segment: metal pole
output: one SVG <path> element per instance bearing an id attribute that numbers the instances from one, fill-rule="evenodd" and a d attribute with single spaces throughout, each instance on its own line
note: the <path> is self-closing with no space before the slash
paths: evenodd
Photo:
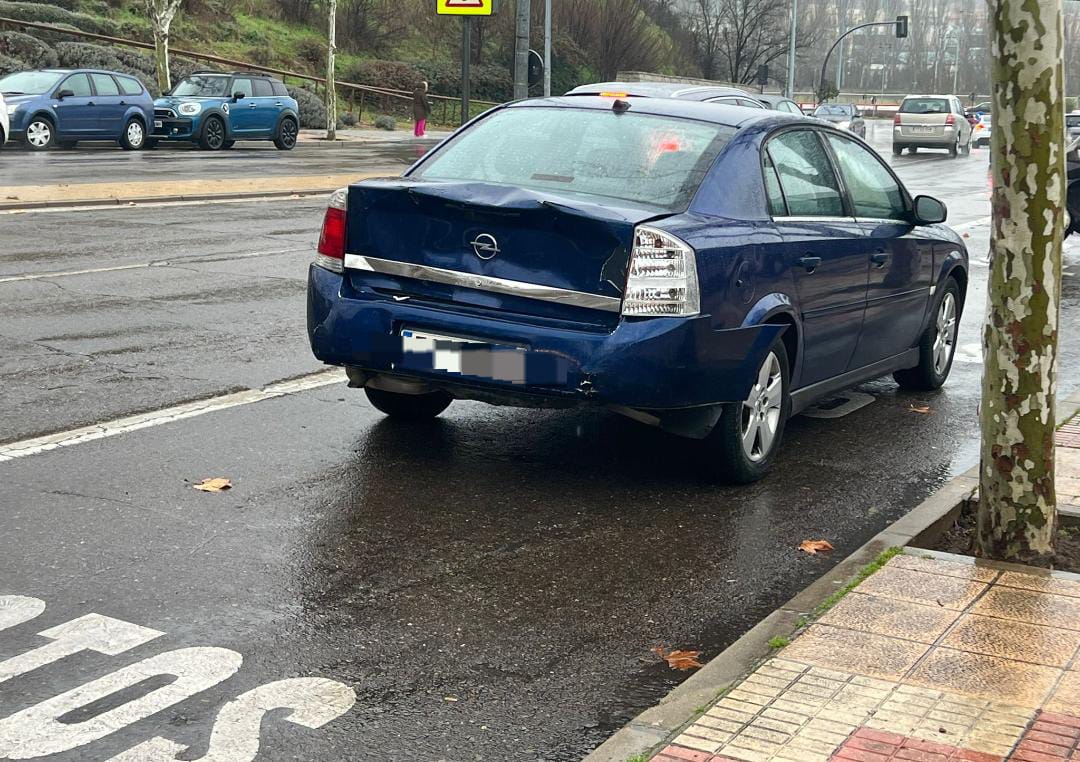
<path id="1" fill-rule="evenodd" d="M 798 0 L 792 0 L 792 7 L 790 28 L 787 70 L 788 68 L 786 93 L 787 97 L 794 100 L 795 94 L 796 39 L 797 27 Z"/>
<path id="2" fill-rule="evenodd" d="M 464 124 L 468 121 L 470 113 L 470 78 L 472 31 L 472 17 L 465 14 L 462 18 L 462 46 L 461 59 L 462 63 L 461 78 L 461 111 L 460 124 Z"/>
<path id="3" fill-rule="evenodd" d="M 956 94 L 958 91 L 959 56 L 960 50 L 960 42 L 958 36 L 954 36 L 954 41 L 956 42 L 954 64 L 954 76 L 952 94 Z"/>
<path id="4" fill-rule="evenodd" d="M 528 72 L 531 17 L 531 0 L 517 0 L 517 12 L 515 50 L 514 90 L 514 100 L 522 100 L 528 98 Z"/>
<path id="5" fill-rule="evenodd" d="M 552 0 L 546 0 L 545 7 L 545 37 L 544 60 L 545 69 L 544 76 L 544 97 L 550 97 L 551 93 L 552 51 Z"/>

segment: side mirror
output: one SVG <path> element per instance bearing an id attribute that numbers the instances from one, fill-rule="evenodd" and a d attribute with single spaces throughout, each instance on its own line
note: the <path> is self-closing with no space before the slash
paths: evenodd
<path id="1" fill-rule="evenodd" d="M 69 89 L 63 89 L 58 92 L 55 97 L 59 100 L 62 100 L 68 97 L 74 97 L 74 92 Z"/>
<path id="2" fill-rule="evenodd" d="M 233 96 L 233 102 L 237 102 L 245 98 L 246 94 L 242 92 L 236 92 Z"/>
<path id="3" fill-rule="evenodd" d="M 926 195 L 920 195 L 915 198 L 913 204 L 913 217 L 916 225 L 928 225 L 942 223 L 946 221 L 947 217 L 947 209 L 944 203 L 937 199 Z"/>

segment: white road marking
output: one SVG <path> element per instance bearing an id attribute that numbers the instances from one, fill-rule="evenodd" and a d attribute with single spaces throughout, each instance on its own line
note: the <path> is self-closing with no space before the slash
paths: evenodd
<path id="1" fill-rule="evenodd" d="M 2 595 L 0 599 L 0 631 L 13 627 L 31 620 L 40 615 L 46 608 L 45 602 L 36 598 L 14 595 Z"/>
<path id="2" fill-rule="evenodd" d="M 229 261 L 282 254 L 303 252 L 307 247 L 299 245 L 291 248 L 269 251 L 252 252 L 230 256 L 210 255 L 188 258 L 157 260 L 134 264 L 76 270 L 35 273 L 0 277 L 0 283 L 27 281 L 120 271 L 157 267 L 180 266 L 187 264 L 197 264 L 201 262 Z"/>
<path id="3" fill-rule="evenodd" d="M 346 713 L 356 703 L 355 690 L 338 682 L 323 678 L 293 678 L 267 684 L 246 692 L 223 707 L 214 725 L 206 754 L 192 762 L 253 762 L 259 753 L 261 723 L 268 712 L 283 709 L 291 710 L 284 720 L 312 729 L 317 729 Z M 173 762 L 189 748 L 161 737 L 155 737 L 112 758 L 107 762 Z"/>
<path id="4" fill-rule="evenodd" d="M 117 655 L 164 635 L 158 631 L 105 616 L 91 613 L 39 633 L 39 635 L 52 641 L 47 644 L 0 662 L 0 683 L 73 655 L 88 650 L 107 655 Z"/>
<path id="5" fill-rule="evenodd" d="M 195 647 L 172 651 L 148 658 L 15 713 L 0 721 L 0 757 L 27 759 L 69 751 L 98 740 L 118 730 L 148 717 L 226 680 L 240 669 L 243 659 L 239 653 L 224 648 Z M 175 676 L 175 681 L 84 721 L 72 723 L 60 722 L 60 718 L 80 708 L 147 680 L 159 676 Z"/>
<path id="6" fill-rule="evenodd" d="M 339 368 L 306 375 L 296 379 L 274 383 L 264 388 L 234 393 L 195 402 L 181 404 L 155 411 L 134 415 L 58 433 L 0 445 L 0 463 L 14 459 L 38 454 L 63 447 L 81 444 L 227 409 L 323 387 L 344 381 L 344 374 Z"/>
<path id="7" fill-rule="evenodd" d="M 128 202 L 113 204 L 107 204 L 29 208 L 0 209 L 0 216 L 11 215 L 54 213 L 131 209 L 141 209 L 171 206 L 195 206 L 225 204 L 302 200 L 327 197 L 328 193 L 320 191 L 290 195 L 252 196 L 232 198 L 194 200 L 167 200 L 148 202 Z"/>

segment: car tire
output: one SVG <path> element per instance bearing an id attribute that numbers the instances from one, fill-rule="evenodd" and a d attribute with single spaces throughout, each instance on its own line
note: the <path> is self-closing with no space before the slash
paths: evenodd
<path id="1" fill-rule="evenodd" d="M 960 138 L 958 134 L 954 143 L 949 147 L 948 151 L 951 158 L 957 158 L 960 152 Z"/>
<path id="2" fill-rule="evenodd" d="M 969 138 L 969 141 L 961 147 L 961 152 L 963 156 L 970 156 L 972 148 L 972 144 Z"/>
<path id="3" fill-rule="evenodd" d="M 1067 202 L 1066 207 L 1070 218 L 1070 222 L 1065 234 L 1067 236 L 1072 233 L 1076 233 L 1080 232 L 1080 180 L 1075 180 L 1069 184 L 1067 192 Z"/>
<path id="4" fill-rule="evenodd" d="M 145 147 L 147 139 L 145 125 L 139 119 L 131 118 L 126 124 L 119 140 L 119 143 L 122 148 L 129 151 L 141 150 Z"/>
<path id="5" fill-rule="evenodd" d="M 918 150 L 918 146 L 912 146 L 910 147 L 909 148 L 909 152 L 912 156 L 913 155 L 917 154 Z"/>
<path id="6" fill-rule="evenodd" d="M 778 450 L 791 407 L 789 362 L 784 342 L 778 338 L 769 349 L 755 377 L 755 382 L 747 401 L 725 405 L 722 415 L 706 441 L 708 451 L 721 463 L 719 477 L 724 481 L 735 484 L 748 484 L 759 480 L 768 474 Z M 779 388 L 774 385 L 778 378 Z"/>
<path id="7" fill-rule="evenodd" d="M 273 142 L 279 150 L 292 150 L 296 145 L 298 134 L 298 125 L 295 119 L 291 117 L 285 117 L 280 122 Z"/>
<path id="8" fill-rule="evenodd" d="M 894 156 L 899 156 L 902 154 L 903 148 L 902 146 L 896 145 L 894 144 L 892 147 L 892 152 Z"/>
<path id="9" fill-rule="evenodd" d="M 210 115 L 205 122 L 199 140 L 199 144 L 202 149 L 214 151 L 221 149 L 226 141 L 226 130 L 224 121 L 218 116 Z"/>
<path id="10" fill-rule="evenodd" d="M 386 391 L 368 387 L 364 390 L 368 399 L 375 408 L 389 417 L 404 420 L 426 420 L 436 417 L 448 407 L 453 399 L 450 394 L 440 391 L 414 395 Z"/>
<path id="11" fill-rule="evenodd" d="M 236 142 L 235 140 L 226 140 L 221 147 L 223 150 L 227 150 L 233 148 Z"/>
<path id="12" fill-rule="evenodd" d="M 916 391 L 930 391 L 938 389 L 944 384 L 949 374 L 954 359 L 959 322 L 961 313 L 960 289 L 956 280 L 950 276 L 945 283 L 941 299 L 935 310 L 932 322 L 921 337 L 918 347 L 919 353 L 919 364 L 915 367 L 894 372 L 893 377 L 902 389 Z"/>
<path id="13" fill-rule="evenodd" d="M 27 126 L 25 140 L 27 145 L 31 150 L 40 151 L 46 150 L 52 147 L 56 142 L 56 130 L 54 125 L 49 119 L 42 117 L 33 117 Z"/>

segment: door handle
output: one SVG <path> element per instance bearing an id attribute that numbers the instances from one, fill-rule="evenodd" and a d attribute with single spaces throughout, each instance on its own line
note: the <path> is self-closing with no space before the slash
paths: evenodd
<path id="1" fill-rule="evenodd" d="M 257 108 L 257 104 L 251 103 L 253 104 L 249 104 L 248 108 L 252 109 Z"/>
<path id="2" fill-rule="evenodd" d="M 95 103 L 92 101 L 91 101 L 86 104 L 89 106 L 95 106 Z"/>
<path id="3" fill-rule="evenodd" d="M 812 274 L 821 263 L 821 258 L 814 256 L 803 256 L 796 261 L 800 266 L 804 267 L 807 272 Z"/>
<path id="4" fill-rule="evenodd" d="M 126 105 L 126 102 L 122 100 L 119 103 L 119 105 Z"/>
<path id="5" fill-rule="evenodd" d="M 883 268 L 891 256 L 887 251 L 879 250 L 870 256 L 870 261 L 878 268 Z"/>

